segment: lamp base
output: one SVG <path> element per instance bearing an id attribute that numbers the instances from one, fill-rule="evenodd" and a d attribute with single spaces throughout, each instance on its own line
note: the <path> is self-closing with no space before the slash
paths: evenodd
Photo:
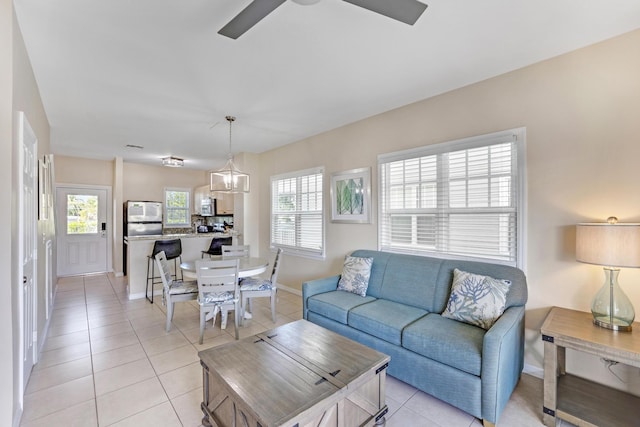
<path id="1" fill-rule="evenodd" d="M 598 326 L 615 331 L 628 332 L 632 331 L 632 324 L 635 317 L 635 313 L 631 302 L 621 289 L 618 282 L 619 268 L 604 267 L 604 271 L 606 279 L 602 287 L 595 296 L 593 301 L 591 310 L 594 318 L 593 323 Z"/>
<path id="2" fill-rule="evenodd" d="M 632 330 L 632 325 L 620 324 L 615 324 L 609 323 L 609 317 L 605 320 L 600 320 L 594 317 L 593 322 L 596 326 L 616 331 L 623 332 L 631 332 Z"/>

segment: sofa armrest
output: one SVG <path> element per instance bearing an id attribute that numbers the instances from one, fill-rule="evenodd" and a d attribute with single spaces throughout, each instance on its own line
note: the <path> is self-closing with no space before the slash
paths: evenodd
<path id="1" fill-rule="evenodd" d="M 507 309 L 499 319 L 485 335 L 483 343 L 481 380 L 482 386 L 482 415 L 483 419 L 495 424 L 507 403 L 520 377 L 524 362 L 524 320 L 525 306 L 515 306 Z"/>
<path id="2" fill-rule="evenodd" d="M 304 282 L 302 284 L 303 313 L 303 318 L 307 320 L 307 299 L 315 295 L 332 291 L 336 291 L 338 283 L 341 276 L 337 275 L 333 276 L 315 280 Z"/>

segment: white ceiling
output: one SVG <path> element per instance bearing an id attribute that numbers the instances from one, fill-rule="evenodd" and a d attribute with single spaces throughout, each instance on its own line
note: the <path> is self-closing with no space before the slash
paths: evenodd
<path id="1" fill-rule="evenodd" d="M 103 159 L 119 156 L 128 161 L 159 165 L 161 157 L 172 155 L 185 158 L 185 167 L 204 169 L 221 167 L 226 157 L 229 141 L 226 115 L 238 116 L 233 126 L 233 152 L 263 152 L 383 112 L 543 60 L 639 28 L 640 0 L 483 0 L 424 0 L 430 6 L 413 27 L 339 0 L 325 0 L 305 7 L 289 0 L 235 41 L 216 32 L 247 5 L 251 0 L 14 0 L 15 8 L 51 128 L 51 150 L 57 154 Z M 127 144 L 144 146 L 144 150 L 125 148 Z"/>

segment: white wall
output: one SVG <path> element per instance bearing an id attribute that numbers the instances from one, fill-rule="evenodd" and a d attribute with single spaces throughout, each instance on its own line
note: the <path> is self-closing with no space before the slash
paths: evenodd
<path id="1" fill-rule="evenodd" d="M 342 127 L 260 155 L 260 173 L 254 187 L 260 194 L 259 216 L 254 216 L 260 225 L 260 240 L 264 251 L 269 244 L 269 177 L 276 174 L 324 165 L 327 178 L 334 172 L 368 166 L 372 168 L 373 206 L 377 209 L 378 180 L 376 162 L 379 154 L 524 126 L 527 132 L 528 204 L 527 272 L 528 284 L 526 363 L 539 368 L 543 360 L 539 329 L 550 307 L 554 305 L 589 311 L 591 298 L 603 282 L 602 268 L 575 262 L 575 224 L 584 221 L 602 221 L 614 214 L 623 222 L 640 221 L 640 168 L 637 163 L 640 158 L 640 30 L 568 54 Z M 299 289 L 303 281 L 340 272 L 343 256 L 356 248 L 377 249 L 377 218 L 372 225 L 335 224 L 326 219 L 327 260 L 323 261 L 284 257 L 279 279 L 285 285 Z M 569 368 L 640 394 L 640 376 L 636 370 L 622 373 L 630 384 L 621 384 L 596 360 L 576 360 L 569 354 Z M 626 269 L 619 275 L 622 286 L 640 313 L 640 270 Z M 329 219 L 328 194 L 324 211 Z"/>

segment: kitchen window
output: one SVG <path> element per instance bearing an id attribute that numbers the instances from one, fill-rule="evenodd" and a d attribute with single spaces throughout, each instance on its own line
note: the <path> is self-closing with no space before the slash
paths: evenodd
<path id="1" fill-rule="evenodd" d="M 325 255 L 324 232 L 323 185 L 324 168 L 320 167 L 271 177 L 271 248 L 279 247 L 283 248 L 290 254 L 322 259 Z"/>
<path id="2" fill-rule="evenodd" d="M 380 181 L 379 194 L 380 206 L 379 237 L 379 249 L 384 251 L 497 262 L 523 268 L 524 205 L 525 195 L 524 175 L 525 129 L 512 130 L 398 152 L 380 155 L 378 159 Z"/>
<path id="3" fill-rule="evenodd" d="M 165 188 L 165 200 L 164 204 L 165 208 L 164 217 L 164 226 L 168 228 L 186 228 L 191 226 L 190 217 L 190 189 L 172 188 Z"/>

